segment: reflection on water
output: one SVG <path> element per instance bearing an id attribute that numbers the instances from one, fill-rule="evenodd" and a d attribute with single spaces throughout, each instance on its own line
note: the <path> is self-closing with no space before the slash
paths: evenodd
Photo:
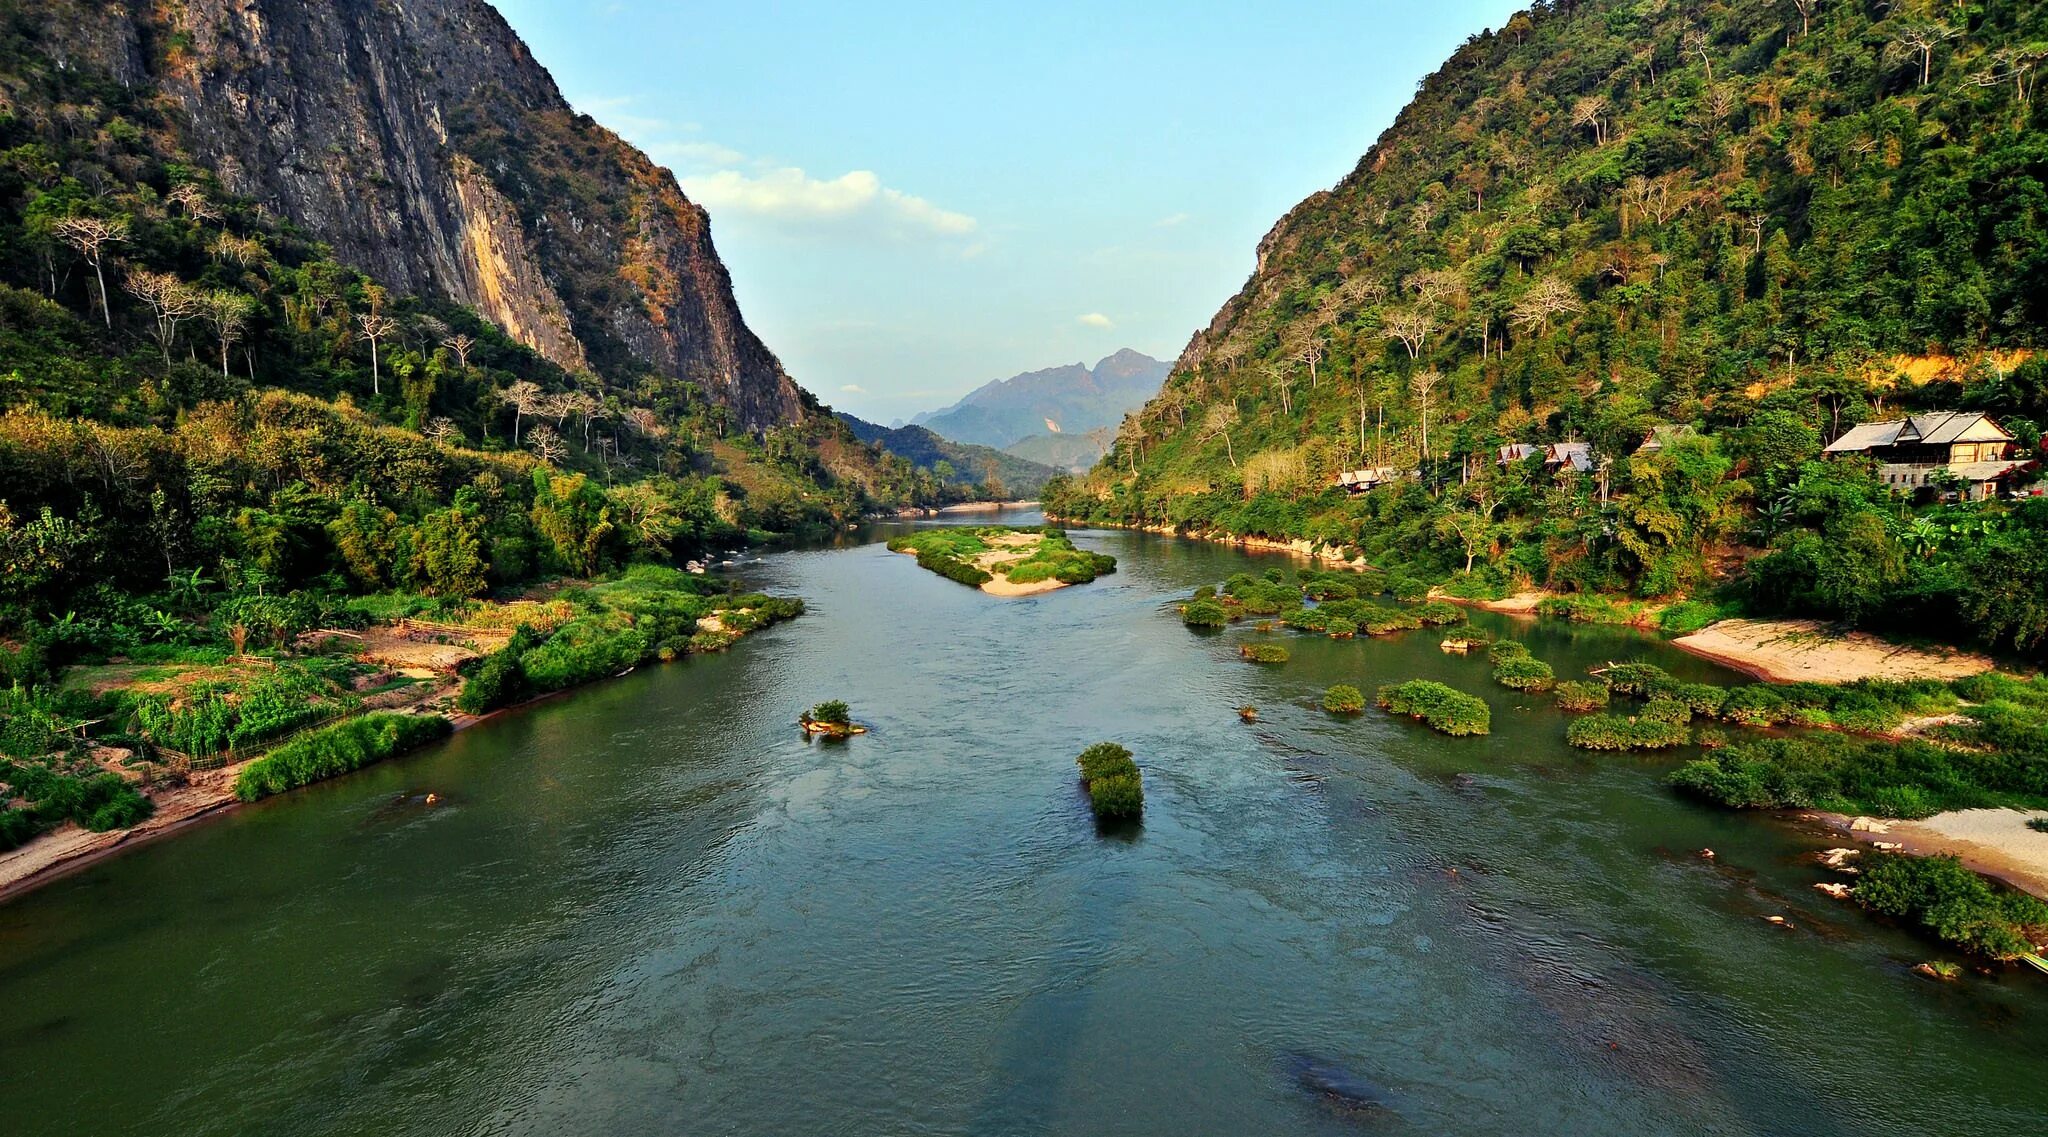
<path id="1" fill-rule="evenodd" d="M 1485 659 L 1444 655 L 1429 632 L 1372 642 L 1289 638 L 1290 664 L 1258 669 L 1235 658 L 1250 628 L 1202 638 L 1182 630 L 1169 604 L 1197 584 L 1280 561 L 1139 533 L 1082 535 L 1123 560 L 1117 575 L 1041 597 L 996 601 L 884 552 L 871 531 L 739 567 L 749 584 L 805 595 L 811 613 L 717 656 L 653 669 L 502 717 L 421 754 L 241 812 L 0 907 L 0 1112 L 10 1134 L 1223 1133 L 1963 1133 L 2031 1129 L 2048 1108 L 2048 991 L 2021 976 L 1929 985 L 1905 972 L 1935 949 L 1812 892 L 1814 841 L 1769 821 L 1695 809 L 1661 789 L 1670 760 L 1584 755 L 1562 746 L 1563 715 L 1489 683 Z M 1418 677 L 1448 681 L 1492 703 L 1495 734 L 1454 741 L 1376 714 L 1335 719 L 1315 707 L 1328 683 L 1373 686 Z M 1131 747 L 1146 772 L 1148 811 L 1141 829 L 1099 836 L 1075 784 L 1074 753 L 1112 737 Z M 1612 659 L 1645 658 L 1702 679 L 1715 669 L 1622 630 L 1542 624 L 1517 631 L 1563 674 Z M 846 698 L 873 733 L 839 746 L 807 745 L 793 723 L 805 706 Z"/>

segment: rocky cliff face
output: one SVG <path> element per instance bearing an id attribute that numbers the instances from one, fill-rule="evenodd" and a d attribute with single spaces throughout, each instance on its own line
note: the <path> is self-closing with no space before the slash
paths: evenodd
<path id="1" fill-rule="evenodd" d="M 670 175 L 609 131 L 571 110 L 548 75 L 494 8 L 480 0 L 187 0 L 176 6 L 136 0 L 105 3 L 51 3 L 51 42 L 127 86 L 152 85 L 183 112 L 183 148 L 233 190 L 300 224 L 395 291 L 443 294 L 479 310 L 527 345 L 566 368 L 620 373 L 643 366 L 695 382 L 749 427 L 792 421 L 811 403 L 741 318 L 703 210 L 686 199 Z"/>

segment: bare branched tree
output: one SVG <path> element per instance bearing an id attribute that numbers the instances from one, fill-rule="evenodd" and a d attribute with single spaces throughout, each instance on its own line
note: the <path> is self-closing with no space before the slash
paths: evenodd
<path id="1" fill-rule="evenodd" d="M 430 420 L 422 431 L 423 436 L 436 443 L 455 445 L 462 441 L 460 429 L 452 419 L 444 416 L 437 416 Z"/>
<path id="2" fill-rule="evenodd" d="M 1383 332 L 1386 338 L 1397 340 L 1403 344 L 1412 360 L 1419 358 L 1429 336 L 1435 328 L 1435 317 L 1424 308 L 1414 307 L 1388 312 L 1383 319 Z"/>
<path id="3" fill-rule="evenodd" d="M 375 311 L 357 314 L 356 322 L 362 334 L 369 342 L 373 368 L 373 394 L 381 395 L 381 372 L 379 358 L 380 341 L 398 330 L 396 320 Z"/>
<path id="4" fill-rule="evenodd" d="M 258 309 L 256 301 L 243 293 L 227 290 L 208 292 L 201 298 L 200 315 L 213 330 L 220 349 L 220 358 L 223 377 L 228 376 L 229 356 L 232 347 L 241 340 Z"/>
<path id="5" fill-rule="evenodd" d="M 519 380 L 500 391 L 497 398 L 515 410 L 515 427 L 513 441 L 514 446 L 519 444 L 521 424 L 524 415 L 537 412 L 546 396 L 538 385 L 528 380 Z"/>
<path id="6" fill-rule="evenodd" d="M 1920 71 L 1919 85 L 1926 86 L 1931 80 L 1931 67 L 1935 51 L 1943 44 L 1962 35 L 1961 31 L 1939 20 L 1907 23 L 1895 30 L 1883 53 L 1884 62 L 1894 65 L 1917 61 Z"/>
<path id="7" fill-rule="evenodd" d="M 2034 73 L 2044 59 L 2048 59 L 2048 44 L 2036 44 L 2002 47 L 1993 52 L 1990 58 L 1990 66 L 1972 76 L 1971 83 L 1979 87 L 1992 88 L 2011 83 L 2022 114 L 2030 103 L 2035 82 Z"/>
<path id="8" fill-rule="evenodd" d="M 111 315 L 103 269 L 103 263 L 107 246 L 128 240 L 130 225 L 126 216 L 107 219 L 84 216 L 76 216 L 58 220 L 53 230 L 58 237 L 77 250 L 94 269 L 106 326 L 111 329 Z"/>
<path id="9" fill-rule="evenodd" d="M 1524 327 L 1547 331 L 1552 320 L 1560 315 L 1580 311 L 1583 307 L 1572 287 L 1555 277 L 1544 277 L 1529 289 L 1511 311 L 1511 319 Z"/>
<path id="10" fill-rule="evenodd" d="M 1687 31 L 1682 38 L 1681 45 L 1682 54 L 1694 56 L 1701 61 L 1705 69 L 1705 80 L 1708 85 L 1714 83 L 1711 62 L 1711 42 L 1703 30 L 1695 28 Z"/>
<path id="11" fill-rule="evenodd" d="M 1442 378 L 1441 373 L 1432 367 L 1417 370 L 1410 378 L 1410 389 L 1418 411 L 1421 433 L 1421 456 L 1426 461 L 1429 457 L 1429 419 L 1433 395 Z"/>
<path id="12" fill-rule="evenodd" d="M 1605 145 L 1605 118 L 1609 111 L 1609 102 L 1605 95 L 1593 94 L 1582 97 L 1576 101 L 1571 113 L 1572 126 L 1589 128 L 1593 133 L 1597 145 Z"/>
<path id="13" fill-rule="evenodd" d="M 459 364 L 463 369 L 467 370 L 469 366 L 469 353 L 477 342 L 473 337 L 464 333 L 451 336 L 442 341 L 442 345 L 455 353 Z"/>
<path id="14" fill-rule="evenodd" d="M 1238 414 L 1235 404 L 1230 402 L 1219 402 L 1211 405 L 1204 418 L 1201 434 L 1204 441 L 1219 436 L 1225 441 L 1227 456 L 1233 469 L 1238 469 L 1229 431 L 1238 423 Z"/>
<path id="15" fill-rule="evenodd" d="M 1819 0 L 1790 0 L 1791 4 L 1801 19 L 1800 35 L 1804 36 L 1810 32 L 1811 20 L 1819 5 Z"/>
<path id="16" fill-rule="evenodd" d="M 545 424 L 539 424 L 528 435 L 528 446 L 543 463 L 551 466 L 559 464 L 568 452 L 566 444 L 554 429 Z"/>
<path id="17" fill-rule="evenodd" d="M 180 324 L 202 313 L 203 297 L 172 274 L 137 268 L 129 273 L 123 288 L 151 309 L 155 322 L 153 335 L 159 342 L 166 365 L 170 364 L 170 351 Z"/>
<path id="18" fill-rule="evenodd" d="M 206 197 L 203 190 L 196 184 L 188 182 L 177 186 L 166 197 L 166 202 L 178 206 L 191 220 L 217 222 L 224 216 Z"/>

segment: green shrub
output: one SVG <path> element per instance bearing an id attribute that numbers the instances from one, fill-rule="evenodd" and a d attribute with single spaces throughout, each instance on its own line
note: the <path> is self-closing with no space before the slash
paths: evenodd
<path id="1" fill-rule="evenodd" d="M 1489 662 L 1497 666 L 1509 660 L 1530 658 L 1531 654 L 1527 646 L 1519 641 L 1507 640 L 1500 640 L 1490 645 L 1488 652 Z"/>
<path id="2" fill-rule="evenodd" d="M 388 712 L 365 715 L 305 735 L 275 749 L 244 767 L 235 781 L 234 793 L 240 800 L 251 801 L 339 775 L 417 747 L 449 733 L 449 720 L 435 715 L 412 715 Z"/>
<path id="3" fill-rule="evenodd" d="M 1720 605 L 1711 602 L 1698 600 L 1686 600 L 1668 606 L 1659 614 L 1659 627 L 1664 632 L 1673 635 L 1687 635 L 1700 630 L 1726 617 L 1726 610 Z"/>
<path id="4" fill-rule="evenodd" d="M 1327 688 L 1323 696 L 1322 705 L 1325 710 L 1334 714 L 1355 714 L 1363 711 L 1366 705 L 1364 695 L 1357 687 L 1338 683 Z"/>
<path id="5" fill-rule="evenodd" d="M 1673 784 L 1683 792 L 1733 808 L 1817 808 L 1915 819 L 1950 809 L 2009 806 L 2033 809 L 2048 806 L 2048 772 L 2039 761 L 2004 752 L 1950 750 L 1918 740 L 1895 741 L 1863 739 L 1837 734 L 1818 734 L 1799 738 L 1763 738 L 1731 746 L 1683 767 L 1673 775 Z"/>
<path id="6" fill-rule="evenodd" d="M 1639 714 L 1638 718 L 1653 720 L 1682 726 L 1690 723 L 1693 717 L 1692 709 L 1686 702 L 1673 698 L 1656 698 L 1648 701 Z"/>
<path id="7" fill-rule="evenodd" d="M 1679 686 L 1678 681 L 1663 669 L 1650 664 L 1629 663 L 1610 666 L 1599 673 L 1607 681 L 1614 694 L 1647 699 L 1660 695 L 1668 695 Z"/>
<path id="8" fill-rule="evenodd" d="M 922 568 L 959 583 L 977 588 L 993 579 L 992 575 L 969 562 L 941 553 L 921 550 L 917 555 L 917 564 Z"/>
<path id="9" fill-rule="evenodd" d="M 1333 618 L 1325 621 L 1323 631 L 1332 638 L 1349 638 L 1355 636 L 1359 629 L 1358 625 L 1347 619 L 1339 618 Z"/>
<path id="10" fill-rule="evenodd" d="M 541 637 L 528 626 L 521 625 L 504 647 L 473 664 L 456 699 L 457 709 L 469 714 L 479 714 L 516 702 L 528 689 L 521 661 L 525 653 L 540 645 Z"/>
<path id="11" fill-rule="evenodd" d="M 1182 606 L 1181 613 L 1183 622 L 1186 626 L 1198 628 L 1212 628 L 1221 627 L 1228 623 L 1228 617 L 1222 605 L 1213 600 L 1205 599 L 1197 599 Z"/>
<path id="12" fill-rule="evenodd" d="M 1431 587 L 1424 581 L 1404 576 L 1389 576 L 1386 585 L 1386 591 L 1396 599 L 1405 602 L 1414 602 L 1426 600 Z"/>
<path id="13" fill-rule="evenodd" d="M 520 667 L 526 683 L 532 690 L 542 693 L 561 690 L 612 675 L 636 665 L 646 654 L 649 646 L 635 628 L 611 623 L 624 617 L 581 617 L 561 627 L 543 643 L 520 656 Z"/>
<path id="14" fill-rule="evenodd" d="M 1493 679 L 1502 685 L 1519 691 L 1547 691 L 1554 685 L 1555 678 L 1553 670 L 1548 664 L 1529 656 L 1524 655 L 1501 660 L 1494 666 Z"/>
<path id="15" fill-rule="evenodd" d="M 1261 644 L 1243 644 L 1240 649 L 1240 656 L 1249 661 L 1262 664 L 1279 664 L 1287 662 L 1290 656 L 1286 648 L 1277 644 Z"/>
<path id="16" fill-rule="evenodd" d="M 805 716 L 806 721 L 830 725 L 850 725 L 850 709 L 847 703 L 841 700 L 828 700 L 814 705 Z"/>
<path id="17" fill-rule="evenodd" d="M 1440 600 L 1426 603 L 1414 610 L 1414 616 L 1426 626 L 1437 626 L 1464 623 L 1468 616 L 1463 608 L 1449 602 Z"/>
<path id="18" fill-rule="evenodd" d="M 1729 722 L 1750 726 L 1771 726 L 1786 722 L 1791 718 L 1792 704 L 1786 697 L 1767 685 L 1751 684 L 1729 689 L 1717 715 Z"/>
<path id="19" fill-rule="evenodd" d="M 1866 908 L 1896 918 L 1917 922 L 1940 939 L 1997 960 L 2011 960 L 2035 950 L 2035 945 L 2048 940 L 2048 903 L 2016 890 L 1997 888 L 1951 856 L 1920 857 L 1892 854 L 1879 854 L 1861 859 L 1859 876 L 1851 895 Z"/>
<path id="20" fill-rule="evenodd" d="M 1644 717 L 1632 718 L 1608 714 L 1595 714 L 1573 721 L 1568 728 L 1566 737 L 1569 744 L 1582 749 L 1599 750 L 1647 750 L 1666 749 L 1682 745 L 1688 741 L 1689 733 L 1684 725 L 1664 720 Z"/>
<path id="21" fill-rule="evenodd" d="M 1101 820 L 1137 817 L 1143 811 L 1143 792 L 1141 775 L 1128 749 L 1116 743 L 1105 742 L 1090 746 L 1077 756 L 1084 788 L 1089 795 L 1094 814 Z"/>
<path id="22" fill-rule="evenodd" d="M 1396 685 L 1382 686 L 1377 693 L 1377 705 L 1390 712 L 1423 720 L 1433 729 L 1455 736 L 1486 734 L 1490 728 L 1490 710 L 1484 701 L 1438 682 L 1423 680 L 1416 680 Z"/>
<path id="23" fill-rule="evenodd" d="M 1609 706 L 1610 692 L 1608 686 L 1601 681 L 1563 681 L 1556 685 L 1556 702 L 1560 709 L 1577 712 L 1590 711 Z"/>

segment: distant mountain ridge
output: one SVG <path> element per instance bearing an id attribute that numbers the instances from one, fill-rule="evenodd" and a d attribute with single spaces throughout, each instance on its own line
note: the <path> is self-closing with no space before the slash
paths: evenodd
<path id="1" fill-rule="evenodd" d="M 922 426 L 885 427 L 840 411 L 838 416 L 859 439 L 907 460 L 926 471 L 935 471 L 940 462 L 946 462 L 952 475 L 943 479 L 952 486 L 985 485 L 991 468 L 1007 496 L 1032 496 L 1061 469 L 989 447 L 952 441 Z"/>
<path id="2" fill-rule="evenodd" d="M 1005 449 L 1038 435 L 1084 435 L 1100 429 L 1114 430 L 1128 414 L 1156 395 L 1171 366 L 1131 349 L 1122 349 L 1099 361 L 1092 369 L 1081 362 L 1029 372 L 983 385 L 950 407 L 913 416 L 909 425 L 923 426 L 954 441 Z"/>

